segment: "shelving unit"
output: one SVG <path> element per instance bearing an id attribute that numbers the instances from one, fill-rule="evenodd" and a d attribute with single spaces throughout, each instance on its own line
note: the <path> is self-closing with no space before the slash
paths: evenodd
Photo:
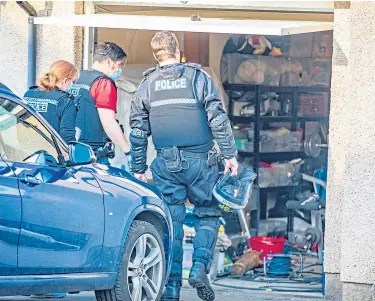
<path id="1" fill-rule="evenodd" d="M 229 96 L 229 110 L 228 115 L 233 125 L 238 124 L 248 125 L 254 122 L 254 147 L 253 151 L 247 151 L 239 150 L 239 155 L 252 158 L 254 169 L 259 176 L 259 164 L 261 161 L 270 162 L 289 160 L 297 158 L 306 158 L 304 151 L 284 152 L 260 152 L 260 129 L 262 124 L 279 122 L 286 123 L 291 123 L 291 130 L 296 131 L 298 124 L 303 131 L 302 141 L 305 137 L 306 127 L 306 122 L 317 122 L 324 124 L 328 127 L 328 116 L 298 116 L 298 97 L 299 93 L 328 93 L 328 111 L 329 113 L 330 93 L 330 88 L 326 87 L 277 87 L 241 84 L 224 84 L 224 88 L 227 92 Z M 260 116 L 261 94 L 266 92 L 273 92 L 285 94 L 289 94 L 291 99 L 291 116 Z M 282 186 L 280 187 L 270 187 L 260 188 L 258 203 L 260 208 L 251 214 L 251 228 L 258 230 L 260 218 L 266 218 L 267 212 L 267 192 L 279 192 L 283 191 L 289 193 L 289 198 L 294 198 L 297 186 Z M 255 92 L 255 116 L 233 116 L 233 109 L 234 105 L 233 96 L 233 91 L 251 91 Z M 254 184 L 258 187 L 258 176 Z"/>

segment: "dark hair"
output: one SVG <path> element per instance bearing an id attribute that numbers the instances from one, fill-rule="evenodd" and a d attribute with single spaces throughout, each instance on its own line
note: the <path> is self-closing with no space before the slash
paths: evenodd
<path id="1" fill-rule="evenodd" d="M 96 61 L 100 62 L 106 60 L 106 59 L 110 59 L 114 62 L 121 61 L 125 60 L 127 58 L 127 54 L 125 53 L 123 49 L 116 44 L 112 42 L 107 42 L 103 41 L 97 45 L 95 49 L 94 54 L 93 60 Z"/>

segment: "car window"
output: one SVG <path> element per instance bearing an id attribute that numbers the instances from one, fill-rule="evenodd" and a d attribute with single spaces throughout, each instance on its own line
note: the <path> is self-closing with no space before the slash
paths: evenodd
<path id="1" fill-rule="evenodd" d="M 0 144 L 2 145 L 4 152 L 4 159 L 15 162 L 22 162 L 45 165 L 57 165 L 58 159 L 58 155 L 51 135 L 45 127 L 29 112 L 22 106 L 4 98 L 0 97 Z"/>
<path id="2" fill-rule="evenodd" d="M 57 139 L 57 143 L 61 153 L 61 156 L 64 158 L 65 162 L 69 161 L 69 155 L 67 151 L 65 151 L 65 147 L 64 147 L 62 142 L 58 140 Z"/>

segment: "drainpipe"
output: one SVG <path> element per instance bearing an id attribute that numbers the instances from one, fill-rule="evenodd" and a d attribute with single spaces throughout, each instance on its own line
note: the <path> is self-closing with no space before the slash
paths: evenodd
<path id="1" fill-rule="evenodd" d="M 34 23 L 34 17 L 30 15 L 28 22 L 28 87 L 35 86 L 36 82 L 36 26 Z"/>
<path id="2" fill-rule="evenodd" d="M 36 83 L 36 26 L 34 23 L 34 19 L 37 15 L 37 13 L 33 6 L 26 1 L 16 1 L 19 6 L 29 15 L 28 22 L 28 87 L 34 86 Z"/>
<path id="3" fill-rule="evenodd" d="M 93 63 L 93 53 L 96 41 L 97 35 L 96 37 L 97 32 L 96 28 L 92 27 L 89 27 L 85 26 L 84 29 L 84 34 L 83 41 L 84 45 L 83 50 L 83 69 L 90 69 Z M 93 2 L 89 1 L 85 1 L 84 4 L 84 14 L 87 15 L 91 15 L 95 14 L 95 6 Z"/>

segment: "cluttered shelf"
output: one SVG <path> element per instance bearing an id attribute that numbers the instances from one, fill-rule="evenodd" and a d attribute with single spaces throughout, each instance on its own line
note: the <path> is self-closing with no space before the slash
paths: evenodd
<path id="1" fill-rule="evenodd" d="M 269 122 L 310 122 L 319 121 L 323 122 L 328 120 L 328 117 L 322 116 L 260 116 L 260 121 Z M 251 123 L 255 121 L 255 116 L 230 116 L 230 120 L 235 123 L 246 124 Z"/>
<path id="2" fill-rule="evenodd" d="M 260 160 L 268 161 L 279 160 L 291 160 L 297 158 L 303 158 L 307 155 L 302 151 L 296 151 L 298 152 L 293 151 L 295 152 L 263 152 L 265 153 L 260 152 L 259 155 Z M 254 152 L 240 150 L 238 151 L 239 155 L 246 157 L 252 157 L 254 156 Z"/>
<path id="3" fill-rule="evenodd" d="M 236 84 L 224 83 L 223 86 L 226 91 L 233 90 L 240 91 L 238 90 L 255 91 L 258 87 L 260 92 L 291 93 L 295 92 L 299 93 L 310 92 L 330 92 L 330 87 L 320 86 L 295 86 L 291 87 L 275 86 L 258 85 L 246 84 Z"/>

